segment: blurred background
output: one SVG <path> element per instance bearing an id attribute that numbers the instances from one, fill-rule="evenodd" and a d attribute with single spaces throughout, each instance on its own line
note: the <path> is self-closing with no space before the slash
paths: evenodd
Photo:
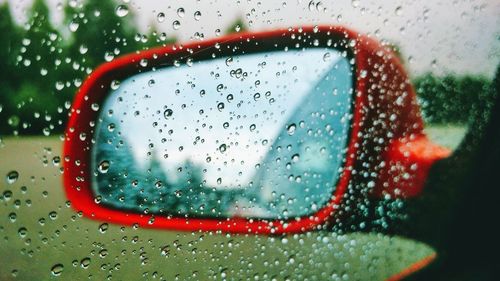
<path id="1" fill-rule="evenodd" d="M 65 117 L 75 92 L 86 76 L 98 65 L 124 54 L 156 46 L 200 40 L 221 36 L 228 33 L 306 25 L 329 24 L 340 24 L 363 32 L 394 48 L 404 62 L 417 89 L 426 120 L 429 124 L 466 124 L 471 110 L 482 108 L 481 103 L 488 99 L 487 90 L 500 56 L 500 18 L 500 4 L 495 0 L 473 1 L 383 1 L 337 1 L 330 3 L 323 1 L 230 1 L 189 1 L 161 3 L 154 1 L 42 0 L 0 1 L 0 68 L 0 130 L 3 135 L 19 134 L 52 135 L 61 133 L 65 122 Z"/>

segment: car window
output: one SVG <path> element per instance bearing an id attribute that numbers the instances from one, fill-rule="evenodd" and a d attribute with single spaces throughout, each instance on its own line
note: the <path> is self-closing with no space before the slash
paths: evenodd
<path id="1" fill-rule="evenodd" d="M 431 235 L 434 221 L 447 222 L 457 214 L 459 184 L 474 185 L 450 172 L 467 175 L 489 135 L 485 133 L 496 99 L 494 77 L 499 60 L 499 4 L 492 1 L 396 1 L 389 3 L 358 1 L 207 1 L 67 0 L 0 1 L 0 177 L 0 280 L 140 280 L 398 280 L 446 256 L 447 244 Z M 424 196 L 398 197 L 406 181 L 421 183 Z M 107 82 L 78 97 L 97 76 Z M 80 203 L 79 195 L 88 183 L 92 202 Z M 410 172 L 381 181 L 384 171 L 391 175 L 406 165 Z M 64 153 L 78 141 L 80 153 Z M 154 59 L 136 59 L 155 49 Z M 87 117 L 81 106 L 89 108 L 97 118 Z M 432 159 L 417 165 L 404 159 Z M 113 70 L 135 63 L 135 70 Z M 404 145 L 392 149 L 397 137 Z M 99 102 L 84 103 L 101 94 Z M 68 197 L 68 189 L 73 189 L 77 197 Z M 91 134 L 80 131 L 81 127 L 91 128 Z M 410 171 L 424 171 L 422 178 Z M 65 179 L 71 171 L 72 185 Z M 346 27 L 340 36 L 334 32 Z"/>

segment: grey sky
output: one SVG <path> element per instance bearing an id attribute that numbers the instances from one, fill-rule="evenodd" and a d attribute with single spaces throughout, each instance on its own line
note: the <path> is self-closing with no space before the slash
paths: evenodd
<path id="1" fill-rule="evenodd" d="M 440 72 L 448 71 L 486 74 L 491 77 L 500 59 L 500 0 L 456 0 L 436 1 L 386 0 L 382 1 L 348 0 L 322 1 L 313 0 L 275 1 L 264 1 L 244 0 L 236 1 L 198 0 L 176 1 L 140 0 L 120 0 L 121 4 L 126 3 L 135 14 L 140 29 L 145 32 L 151 24 L 155 24 L 158 29 L 170 35 L 174 35 L 182 41 L 191 40 L 195 32 L 204 33 L 205 38 L 215 37 L 215 29 L 224 30 L 230 22 L 241 16 L 250 26 L 251 30 L 260 30 L 301 25 L 330 24 L 341 24 L 372 35 L 380 39 L 387 39 L 400 45 L 408 63 L 407 68 L 412 75 L 428 71 Z M 10 0 L 15 16 L 19 22 L 25 21 L 27 8 L 32 0 Z M 48 0 L 54 13 L 53 18 L 55 23 L 61 25 L 61 12 L 56 5 L 66 0 Z M 181 27 L 177 30 L 173 30 L 172 23 L 175 19 L 181 21 Z M 166 19 L 162 22 L 158 22 L 156 17 L 159 12 L 165 13 Z M 185 9 L 185 14 L 182 18 L 177 15 L 176 10 L 181 7 Z M 194 15 L 195 11 L 200 11 L 202 15 L 199 20 L 195 20 Z"/>

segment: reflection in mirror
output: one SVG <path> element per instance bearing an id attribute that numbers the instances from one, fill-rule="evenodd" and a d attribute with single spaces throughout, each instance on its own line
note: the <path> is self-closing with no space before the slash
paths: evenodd
<path id="1" fill-rule="evenodd" d="M 236 216 L 285 219 L 314 213 L 330 201 L 341 171 L 349 135 L 353 87 L 352 66 L 341 52 L 331 49 L 307 49 L 259 53 L 195 62 L 191 66 L 168 67 L 130 77 L 121 82 L 120 86 L 112 91 L 101 107 L 92 154 L 93 191 L 101 204 L 124 210 L 176 216 L 205 217 L 232 217 Z"/>

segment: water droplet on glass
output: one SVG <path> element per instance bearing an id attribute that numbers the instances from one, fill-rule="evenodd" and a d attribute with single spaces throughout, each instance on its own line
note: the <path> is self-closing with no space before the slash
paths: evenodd
<path id="1" fill-rule="evenodd" d="M 13 194 L 12 191 L 8 190 L 6 190 L 5 192 L 4 190 L 3 196 L 3 200 L 8 201 L 11 199 Z"/>
<path id="2" fill-rule="evenodd" d="M 328 61 L 331 59 L 331 56 L 330 52 L 328 52 L 324 54 L 323 57 L 323 61 L 327 62 Z"/>
<path id="3" fill-rule="evenodd" d="M 91 105 L 91 109 L 95 112 L 97 112 L 99 109 L 99 104 L 95 103 L 92 103 Z"/>
<path id="4" fill-rule="evenodd" d="M 109 226 L 108 223 L 104 223 L 100 225 L 99 226 L 99 231 L 100 233 L 104 233 L 108 230 Z"/>
<path id="5" fill-rule="evenodd" d="M 178 30 L 179 29 L 181 25 L 180 21 L 176 20 L 172 23 L 172 26 L 174 30 Z"/>
<path id="6" fill-rule="evenodd" d="M 184 8 L 181 7 L 177 9 L 177 14 L 180 18 L 184 17 L 185 13 L 185 12 Z"/>
<path id="7" fill-rule="evenodd" d="M 166 119 L 170 118 L 173 114 L 173 110 L 171 109 L 166 109 L 164 112 L 164 118 Z"/>
<path id="8" fill-rule="evenodd" d="M 196 11 L 194 14 L 194 19 L 197 21 L 199 21 L 201 17 L 201 15 L 202 15 L 200 11 Z"/>
<path id="9" fill-rule="evenodd" d="M 109 62 L 113 60 L 114 58 L 114 54 L 111 52 L 105 52 L 104 57 L 105 61 Z"/>
<path id="10" fill-rule="evenodd" d="M 110 123 L 107 127 L 107 128 L 109 132 L 113 132 L 115 130 L 116 126 L 114 123 Z"/>
<path id="11" fill-rule="evenodd" d="M 69 30 L 72 32 L 76 32 L 79 27 L 79 23 L 73 20 L 72 20 L 69 25 Z"/>
<path id="12" fill-rule="evenodd" d="M 17 214 L 14 212 L 13 212 L 9 214 L 9 219 L 11 222 L 15 222 L 17 218 Z"/>
<path id="13" fill-rule="evenodd" d="M 219 147 L 219 151 L 222 153 L 224 153 L 227 149 L 227 148 L 226 144 L 221 144 Z"/>
<path id="14" fill-rule="evenodd" d="M 129 12 L 129 10 L 127 6 L 125 5 L 120 5 L 116 8 L 115 12 L 118 17 L 125 17 Z"/>
<path id="15" fill-rule="evenodd" d="M 166 17 L 164 13 L 162 12 L 161 12 L 157 14 L 157 18 L 158 22 L 162 23 L 163 22 L 165 21 Z"/>
<path id="16" fill-rule="evenodd" d="M 10 184 L 14 184 L 12 183 L 16 182 L 19 177 L 19 173 L 16 171 L 11 171 L 7 174 L 6 179 L 7 183 Z"/>
<path id="17" fill-rule="evenodd" d="M 87 258 L 82 259 L 80 263 L 81 267 L 85 269 L 88 268 L 91 262 L 91 259 L 89 257 L 85 257 Z"/>
<path id="18" fill-rule="evenodd" d="M 296 124 L 294 123 L 290 124 L 287 127 L 287 132 L 289 135 L 293 135 L 295 133 L 296 129 Z"/>
<path id="19" fill-rule="evenodd" d="M 110 85 L 110 86 L 112 90 L 116 90 L 118 89 L 120 85 L 120 81 L 116 80 L 113 80 Z"/>
<path id="20" fill-rule="evenodd" d="M 217 104 L 217 108 L 220 112 L 221 111 L 223 110 L 225 106 L 223 102 L 221 102 Z"/>
<path id="21" fill-rule="evenodd" d="M 98 171 L 102 174 L 104 174 L 108 172 L 110 165 L 109 161 L 107 160 L 103 160 L 103 162 L 102 160 L 98 166 Z"/>
<path id="22" fill-rule="evenodd" d="M 64 266 L 61 264 L 56 264 L 51 268 L 51 272 L 53 276 L 60 276 L 64 269 Z"/>
<path id="23" fill-rule="evenodd" d="M 80 54 L 86 54 L 88 50 L 88 47 L 85 45 L 80 45 L 79 50 Z"/>
<path id="24" fill-rule="evenodd" d="M 399 6 L 395 9 L 395 13 L 397 16 L 401 16 L 403 12 L 402 9 L 402 8 L 403 7 Z"/>
<path id="25" fill-rule="evenodd" d="M 18 229 L 18 233 L 21 238 L 27 237 L 26 236 L 28 232 L 26 228 L 24 227 L 22 227 Z"/>
<path id="26" fill-rule="evenodd" d="M 52 220 L 56 220 L 58 216 L 57 212 L 53 211 L 52 210 L 49 214 L 49 218 Z"/>

